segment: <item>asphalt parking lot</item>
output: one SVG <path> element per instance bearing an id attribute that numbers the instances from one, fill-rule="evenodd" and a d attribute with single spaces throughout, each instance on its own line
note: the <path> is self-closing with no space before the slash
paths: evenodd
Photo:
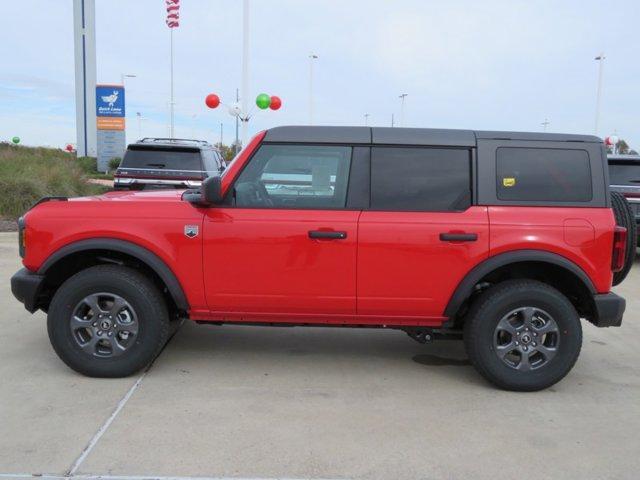
<path id="1" fill-rule="evenodd" d="M 317 328 L 211 327 L 185 323 L 146 374 L 125 379 L 107 380 L 85 378 L 68 369 L 54 354 L 47 337 L 44 313 L 30 314 L 10 295 L 9 278 L 19 266 L 15 233 L 3 233 L 0 242 L 0 478 L 27 478 L 33 475 L 114 478 L 223 478 L 508 479 L 636 479 L 640 468 L 640 299 L 635 293 L 640 285 L 640 261 L 617 292 L 628 299 L 623 328 L 600 329 L 584 324 L 584 345 L 578 364 L 565 380 L 544 392 L 519 394 L 499 391 L 482 380 L 469 365 L 460 342 L 441 342 L 423 347 L 400 332 Z"/>

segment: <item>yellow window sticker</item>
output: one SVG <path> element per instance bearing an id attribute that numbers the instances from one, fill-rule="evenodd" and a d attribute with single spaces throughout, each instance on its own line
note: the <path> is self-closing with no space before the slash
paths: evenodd
<path id="1" fill-rule="evenodd" d="M 503 180 L 503 186 L 506 187 L 512 187 L 516 185 L 516 179 L 513 177 L 504 177 Z"/>

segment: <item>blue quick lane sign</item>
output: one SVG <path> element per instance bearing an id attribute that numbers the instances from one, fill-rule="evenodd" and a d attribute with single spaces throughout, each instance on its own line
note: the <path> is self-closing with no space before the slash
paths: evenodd
<path id="1" fill-rule="evenodd" d="M 125 96 L 124 87 L 111 85 L 96 85 L 96 112 L 97 116 L 118 117 L 125 117 Z"/>

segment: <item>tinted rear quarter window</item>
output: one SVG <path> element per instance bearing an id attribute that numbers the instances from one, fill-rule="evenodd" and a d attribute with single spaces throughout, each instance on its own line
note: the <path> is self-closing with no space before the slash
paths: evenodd
<path id="1" fill-rule="evenodd" d="M 374 147 L 372 151 L 371 170 L 371 208 L 375 210 L 414 211 L 463 211 L 471 205 L 471 160 L 470 151 L 466 149 L 409 147 Z"/>
<path id="2" fill-rule="evenodd" d="M 497 196 L 499 200 L 515 201 L 576 202 L 587 202 L 593 199 L 592 179 L 588 152 L 582 150 L 572 149 L 529 148 L 501 147 L 496 151 Z"/>
<path id="3" fill-rule="evenodd" d="M 199 171 L 203 170 L 201 155 L 199 149 L 191 149 L 187 148 L 183 149 L 175 148 L 166 149 L 158 148 L 148 148 L 142 149 L 134 147 L 130 147 L 125 154 L 122 164 L 122 168 L 148 169 L 161 170 L 178 170 Z"/>

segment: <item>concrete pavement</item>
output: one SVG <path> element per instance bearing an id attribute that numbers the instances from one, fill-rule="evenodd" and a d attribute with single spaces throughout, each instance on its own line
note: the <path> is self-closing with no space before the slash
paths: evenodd
<path id="1" fill-rule="evenodd" d="M 585 323 L 583 352 L 576 366 L 566 379 L 548 390 L 532 394 L 503 393 L 484 382 L 468 363 L 460 342 L 437 342 L 425 347 L 394 331 L 305 328 L 215 327 L 185 323 L 143 379 L 93 380 L 74 373 L 58 360 L 48 343 L 44 314 L 29 315 L 10 295 L 8 278 L 19 267 L 15 234 L 0 234 L 0 405 L 0 474 L 64 474 L 75 468 L 74 476 L 204 477 L 420 479 L 609 479 L 637 479 L 640 447 L 640 316 L 640 262 L 617 291 L 627 298 L 628 308 L 623 327 L 616 329 L 597 329 Z"/>

